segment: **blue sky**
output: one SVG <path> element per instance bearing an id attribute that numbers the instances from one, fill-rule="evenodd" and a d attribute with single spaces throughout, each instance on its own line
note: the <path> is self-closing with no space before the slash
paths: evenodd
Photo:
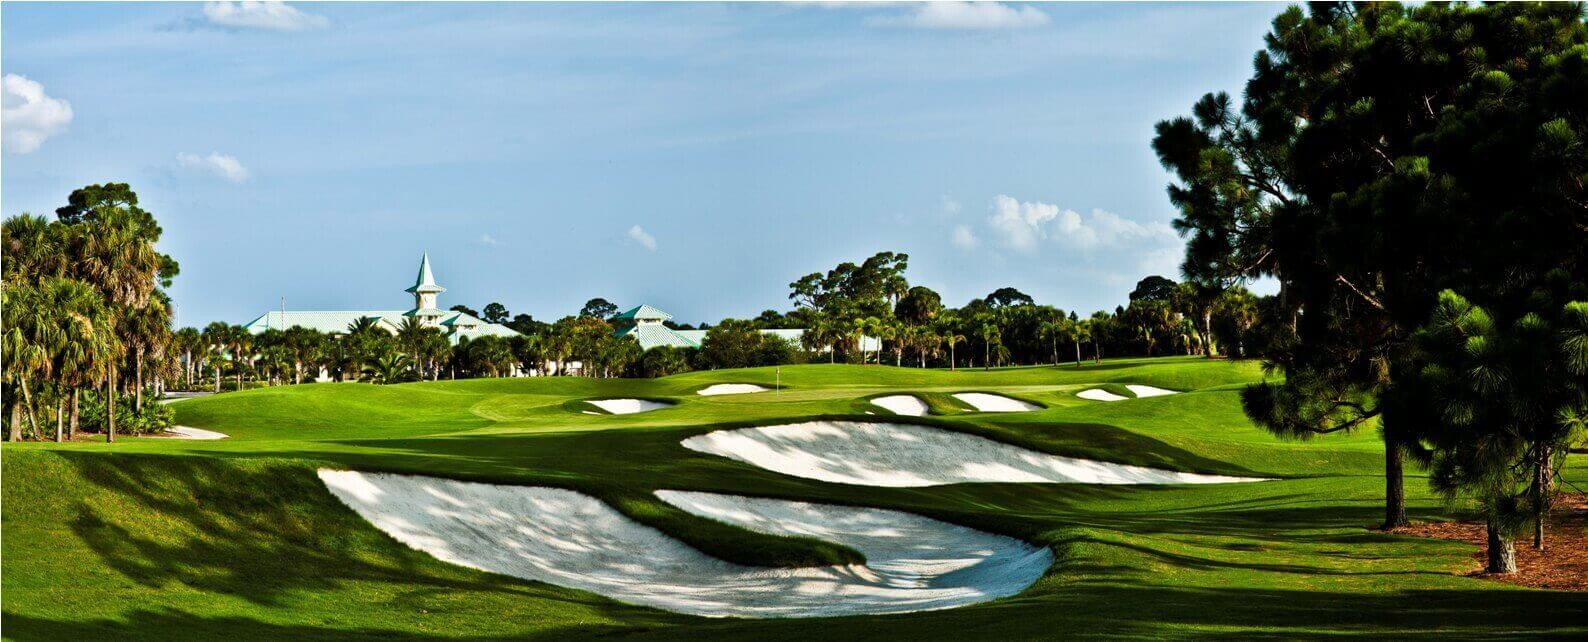
<path id="1" fill-rule="evenodd" d="M 286 299 L 290 309 L 403 309 L 421 251 L 432 256 L 445 306 L 500 301 L 511 310 L 554 320 L 598 295 L 624 306 L 648 302 L 692 323 L 788 307 L 787 284 L 800 275 L 887 249 L 911 255 L 910 280 L 936 289 L 954 306 L 1005 285 L 1082 314 L 1120 304 L 1140 276 L 1174 272 L 1182 247 L 1163 188 L 1169 179 L 1148 148 L 1155 121 L 1183 113 L 1206 90 L 1239 90 L 1278 4 L 1113 5 L 415 4 L 10 4 L 4 4 L 0 64 L 6 77 L 2 213 L 51 213 L 74 187 L 105 181 L 129 181 L 166 228 L 162 248 L 183 263 L 173 293 L 183 325 L 246 321 Z"/>

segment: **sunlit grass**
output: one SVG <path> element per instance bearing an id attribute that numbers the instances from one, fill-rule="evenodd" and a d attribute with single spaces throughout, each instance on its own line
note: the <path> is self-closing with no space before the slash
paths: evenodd
<path id="1" fill-rule="evenodd" d="M 1588 634 L 1588 597 L 1530 590 L 1459 576 L 1471 566 L 1469 546 L 1368 531 L 1382 512 L 1382 454 L 1373 430 L 1305 442 L 1279 441 L 1245 420 L 1236 397 L 1240 386 L 1263 376 L 1256 363 L 1173 358 L 1060 366 L 958 371 L 823 365 L 694 373 L 657 380 L 534 379 L 447 381 L 387 386 L 320 384 L 232 393 L 176 404 L 178 422 L 233 435 L 215 443 L 129 438 L 114 444 L 7 444 L 4 453 L 5 634 L 18 639 L 365 636 L 375 638 L 581 637 L 807 639 L 814 636 L 926 639 L 1048 639 L 1066 636 L 1311 636 L 1329 633 L 1414 637 Z M 1018 597 L 942 612 L 813 621 L 706 620 L 621 605 L 590 594 L 481 573 L 442 563 L 397 544 L 335 502 L 312 473 L 319 465 L 579 489 L 718 557 L 768 566 L 852 562 L 853 551 L 821 542 L 758 535 L 694 517 L 656 501 L 650 492 L 664 488 L 746 494 L 902 509 L 1051 546 L 1059 560 L 1045 578 Z M 977 434 L 1056 454 L 1189 471 L 1274 477 L 1273 482 L 1179 487 L 977 484 L 922 488 L 861 488 L 790 477 L 682 448 L 681 439 L 718 428 L 820 417 L 891 420 L 864 398 L 892 392 L 919 394 L 935 414 L 914 421 Z M 975 413 L 949 395 L 966 391 L 999 392 L 1045 405 L 1033 413 Z M 676 401 L 675 407 L 631 415 L 587 415 L 582 399 L 630 397 Z M 1177 395 L 1105 403 L 1078 399 L 1074 393 L 1094 386 L 1125 394 L 1124 382 L 1185 391 Z M 1413 519 L 1445 519 L 1448 509 L 1415 473 L 1407 481 Z M 702 398 L 695 390 L 725 381 L 784 386 L 778 391 Z M 1588 485 L 1588 465 L 1575 454 L 1566 480 Z"/>

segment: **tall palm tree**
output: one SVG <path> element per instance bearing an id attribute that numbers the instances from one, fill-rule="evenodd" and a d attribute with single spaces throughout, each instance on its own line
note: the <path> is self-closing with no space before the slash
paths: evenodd
<path id="1" fill-rule="evenodd" d="M 221 354 L 226 351 L 231 327 L 223 322 L 216 321 L 207 325 L 202 332 L 203 344 L 205 348 L 206 364 L 211 366 L 214 374 L 214 392 L 220 393 L 220 380 L 221 374 L 220 369 L 216 364 Z"/>
<path id="2" fill-rule="evenodd" d="M 161 353 L 170 339 L 169 309 L 162 300 L 163 296 L 152 297 L 142 306 L 128 308 L 121 317 L 120 332 L 124 342 L 133 355 L 135 388 L 134 410 L 142 413 L 144 380 L 143 371 L 146 357 L 153 353 Z"/>
<path id="3" fill-rule="evenodd" d="M 185 327 L 175 332 L 172 338 L 172 346 L 182 354 L 183 376 L 185 387 L 191 389 L 193 385 L 194 371 L 194 353 L 200 350 L 204 339 L 198 329 L 190 327 Z"/>
<path id="4" fill-rule="evenodd" d="M 1093 325 L 1090 319 L 1071 321 L 1071 332 L 1070 337 L 1074 340 L 1076 368 L 1080 368 L 1082 364 L 1081 346 L 1083 342 L 1088 342 L 1092 340 L 1092 329 Z"/>
<path id="5" fill-rule="evenodd" d="M 226 345 L 231 355 L 231 360 L 236 380 L 236 390 L 240 392 L 243 388 L 242 383 L 245 365 L 250 364 L 252 359 L 253 335 L 244 326 L 229 326 L 226 332 Z"/>
<path id="6" fill-rule="evenodd" d="M 984 322 L 977 330 L 978 336 L 982 338 L 984 345 L 984 370 L 989 369 L 992 355 L 992 344 L 1001 342 L 1001 331 L 997 325 L 989 322 Z"/>

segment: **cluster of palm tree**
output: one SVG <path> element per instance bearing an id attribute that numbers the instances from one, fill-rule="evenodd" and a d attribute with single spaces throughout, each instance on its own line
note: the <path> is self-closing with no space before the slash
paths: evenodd
<path id="1" fill-rule="evenodd" d="M 118 427 L 135 432 L 163 429 L 169 423 L 169 413 L 157 404 L 146 404 L 146 388 L 158 388 L 159 377 L 151 377 L 164 361 L 171 338 L 171 303 L 163 290 L 178 271 L 176 261 L 154 250 L 162 231 L 150 214 L 138 207 L 136 194 L 125 184 L 92 185 L 71 193 L 68 205 L 57 210 L 57 221 L 24 213 L 3 222 L 3 279 L 4 405 L 9 439 L 71 439 L 80 431 L 99 430 L 112 442 Z"/>
<path id="2" fill-rule="evenodd" d="M 1228 356 L 1247 357 L 1248 340 L 1259 320 L 1260 298 L 1240 286 L 1215 289 L 1199 287 L 1190 283 L 1177 283 L 1155 276 L 1143 280 L 1132 294 L 1130 305 L 1116 313 L 1116 318 L 1136 335 L 1147 356 L 1175 350 L 1187 355 L 1200 354 L 1209 357 Z M 1233 355 L 1225 355 L 1221 347 L 1234 344 Z M 1167 346 L 1167 350 L 1160 350 L 1158 346 Z M 1159 287 L 1150 287 L 1154 281 Z"/>
<path id="3" fill-rule="evenodd" d="M 619 376 L 627 373 L 643 354 L 633 337 L 615 337 L 612 326 L 597 318 L 580 316 L 527 328 L 530 333 L 511 337 L 489 335 L 453 340 L 438 327 L 409 316 L 392 328 L 373 316 L 357 319 L 341 332 L 325 333 L 297 326 L 254 333 L 242 326 L 213 322 L 201 330 L 186 327 L 173 333 L 167 346 L 171 356 L 169 386 L 193 390 L 241 389 L 250 384 L 263 386 L 284 385 L 323 380 L 398 383 L 425 379 L 515 376 L 521 374 L 554 375 Z"/>

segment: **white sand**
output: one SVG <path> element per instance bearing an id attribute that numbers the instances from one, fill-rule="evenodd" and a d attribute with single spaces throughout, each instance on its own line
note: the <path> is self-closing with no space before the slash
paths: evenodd
<path id="1" fill-rule="evenodd" d="M 872 399 L 871 403 L 887 410 L 897 415 L 912 416 L 927 416 L 929 408 L 927 404 L 919 397 L 912 395 L 890 395 Z"/>
<path id="2" fill-rule="evenodd" d="M 1102 389 L 1089 389 L 1077 393 L 1076 396 L 1080 398 L 1097 401 L 1117 401 L 1129 399 L 1129 398 L 1112 393 Z"/>
<path id="3" fill-rule="evenodd" d="M 1124 386 L 1138 398 L 1152 397 L 1176 394 L 1178 393 L 1175 391 L 1144 385 L 1128 384 Z"/>
<path id="4" fill-rule="evenodd" d="M 589 400 L 590 404 L 594 405 L 612 414 L 620 415 L 646 412 L 671 407 L 672 404 L 640 399 L 605 399 L 601 400 Z"/>
<path id="5" fill-rule="evenodd" d="M 219 432 L 184 426 L 172 426 L 164 431 L 162 436 L 179 439 L 200 440 L 212 440 L 225 439 L 230 436 Z"/>
<path id="6" fill-rule="evenodd" d="M 1005 396 L 985 393 L 968 392 L 953 394 L 955 398 L 965 402 L 982 412 L 1019 412 L 1039 410 L 1039 406 Z"/>
<path id="7" fill-rule="evenodd" d="M 697 391 L 697 394 L 706 396 L 752 393 L 766 391 L 765 387 L 753 384 L 715 384 Z"/>
<path id="8" fill-rule="evenodd" d="M 1263 481 L 1257 478 L 1197 474 L 1050 455 L 964 433 L 906 424 L 831 421 L 815 421 L 803 423 L 717 431 L 691 437 L 681 442 L 688 449 L 730 458 L 779 473 L 830 482 L 883 487 L 917 487 L 972 482 L 1127 484 L 1190 484 Z"/>
<path id="9" fill-rule="evenodd" d="M 660 499 L 692 513 L 766 533 L 812 536 L 852 546 L 867 556 L 867 565 L 779 569 L 743 566 L 713 558 L 659 531 L 633 521 L 591 496 L 563 489 L 490 485 L 435 478 L 320 469 L 319 475 L 333 494 L 370 522 L 402 543 L 449 563 L 592 592 L 623 602 L 701 616 L 806 617 L 893 613 L 950 608 L 1016 594 L 1040 578 L 1053 559 L 1050 550 L 1009 538 L 896 511 L 675 491 L 658 491 Z"/>

